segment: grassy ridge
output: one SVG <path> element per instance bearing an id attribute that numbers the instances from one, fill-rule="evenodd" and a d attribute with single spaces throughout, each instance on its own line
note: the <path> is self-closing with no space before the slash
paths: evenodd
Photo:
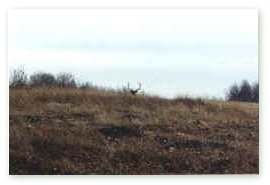
<path id="1" fill-rule="evenodd" d="M 193 174 L 216 173 L 258 173 L 258 104 L 248 103 L 214 101 L 197 99 L 179 98 L 171 100 L 147 96 L 133 96 L 125 94 L 103 92 L 91 90 L 56 88 L 34 88 L 22 89 L 10 88 L 10 106 L 10 174 Z"/>

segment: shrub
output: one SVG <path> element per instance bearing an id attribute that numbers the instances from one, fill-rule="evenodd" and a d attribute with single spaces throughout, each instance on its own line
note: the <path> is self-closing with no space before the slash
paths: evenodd
<path id="1" fill-rule="evenodd" d="M 91 83 L 89 82 L 85 82 L 81 84 L 80 87 L 82 89 L 95 89 L 98 87 L 96 87 Z"/>

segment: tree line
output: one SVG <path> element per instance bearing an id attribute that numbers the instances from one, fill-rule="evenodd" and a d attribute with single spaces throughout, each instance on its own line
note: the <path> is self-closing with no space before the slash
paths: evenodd
<path id="1" fill-rule="evenodd" d="M 113 89 L 111 88 L 98 86 L 88 81 L 86 82 L 79 82 L 72 73 L 62 72 L 55 75 L 52 74 L 47 72 L 37 72 L 29 76 L 25 73 L 25 71 L 23 67 L 18 67 L 20 68 L 15 69 L 10 72 L 9 83 L 9 87 L 13 88 L 22 87 L 47 87 L 51 88 L 55 87 L 66 88 L 72 88 L 89 89 L 93 89 L 101 91 L 120 92 L 124 92 L 126 88 L 120 89 Z"/>
<path id="2" fill-rule="evenodd" d="M 259 102 L 259 83 L 257 82 L 252 85 L 246 80 L 244 80 L 240 83 L 242 84 L 236 84 L 236 83 L 232 85 L 229 89 L 228 93 L 227 94 L 227 100 L 231 101 L 235 101 L 252 102 Z"/>
<path id="3" fill-rule="evenodd" d="M 79 83 L 71 73 L 66 73 L 62 72 L 55 75 L 45 72 L 37 72 L 33 74 L 28 78 L 27 73 L 26 75 L 25 71 L 22 67 L 11 71 L 9 85 L 11 87 L 23 87 L 27 86 L 34 87 L 57 87 L 70 88 L 93 89 L 107 91 L 122 92 L 124 93 L 129 91 L 125 87 L 122 89 L 113 89 L 96 86 L 89 82 Z M 257 82 L 252 85 L 246 80 L 242 80 L 241 84 L 236 84 L 236 83 L 231 86 L 226 94 L 226 100 L 231 101 L 256 102 L 259 102 L 259 83 Z"/>
<path id="4" fill-rule="evenodd" d="M 24 69 L 20 68 L 22 69 L 17 69 L 12 71 L 10 77 L 10 84 L 9 82 L 10 87 L 14 87 L 33 86 L 39 86 L 56 87 L 54 86 L 61 87 L 75 88 L 77 87 L 74 76 L 72 74 L 68 73 L 60 73 L 55 77 L 53 74 L 44 72 L 39 72 L 32 74 L 29 79 L 26 73 L 25 73 Z"/>

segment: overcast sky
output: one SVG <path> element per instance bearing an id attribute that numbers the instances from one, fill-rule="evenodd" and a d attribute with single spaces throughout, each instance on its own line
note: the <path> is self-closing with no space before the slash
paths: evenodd
<path id="1" fill-rule="evenodd" d="M 138 82 L 143 83 L 143 90 L 148 93 L 160 95 L 166 97 L 174 97 L 179 95 L 224 97 L 225 90 L 234 82 L 239 82 L 244 79 L 254 82 L 258 80 L 258 14 L 256 9 L 234 9 L 230 10 L 222 9 L 102 9 L 64 9 L 60 10 L 56 9 L 51 10 L 47 9 L 17 9 L 9 10 L 8 21 L 8 57 L 10 70 L 24 64 L 27 73 L 31 74 L 38 71 L 50 72 L 55 74 L 59 72 L 72 72 L 78 80 L 84 81 L 88 80 L 98 85 L 113 87 L 121 87 L 129 83 L 136 88 Z"/>

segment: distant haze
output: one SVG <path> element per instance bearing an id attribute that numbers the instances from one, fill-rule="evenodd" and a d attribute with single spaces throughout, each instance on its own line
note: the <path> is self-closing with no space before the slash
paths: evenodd
<path id="1" fill-rule="evenodd" d="M 21 65 L 25 65 L 25 70 L 29 74 L 39 71 L 50 72 L 54 74 L 65 71 L 73 73 L 78 80 L 92 82 L 97 85 L 116 88 L 124 86 L 129 82 L 133 87 L 137 87 L 137 83 L 141 81 L 143 90 L 147 93 L 168 97 L 173 97 L 180 95 L 219 97 L 223 98 L 226 90 L 231 84 L 246 79 L 250 82 L 258 81 L 258 12 L 254 9 L 149 9 L 38 9 L 15 9 L 8 12 L 8 52 L 9 68 L 13 69 Z"/>

